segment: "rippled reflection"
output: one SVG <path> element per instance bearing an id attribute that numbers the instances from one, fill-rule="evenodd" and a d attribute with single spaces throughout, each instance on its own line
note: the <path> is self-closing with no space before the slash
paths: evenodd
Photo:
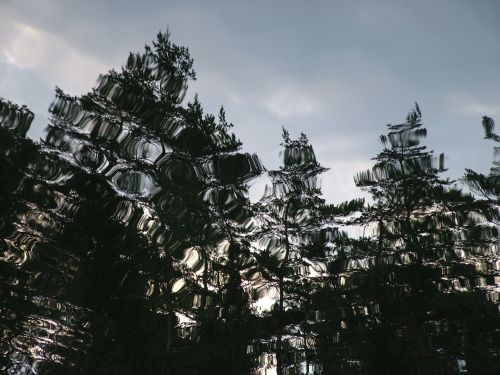
<path id="1" fill-rule="evenodd" d="M 57 88 L 43 142 L 36 144 L 24 137 L 34 116 L 28 109 L 0 100 L 0 342 L 0 372 L 10 374 L 456 374 L 497 374 L 500 370 L 499 292 L 500 286 L 498 161 L 486 176 L 467 169 L 464 181 L 476 195 L 467 194 L 441 175 L 445 170 L 443 155 L 436 156 L 422 145 L 427 132 L 421 123 L 421 110 L 417 105 L 402 124 L 390 125 L 372 169 L 356 174 L 356 184 L 373 196 L 370 205 L 359 199 L 332 206 L 322 198 L 319 178 L 327 169 L 320 164 L 305 134 L 295 139 L 283 130 L 282 166 L 268 172 L 270 183 L 260 201 L 252 204 L 248 197 L 248 182 L 265 171 L 258 157 L 241 151 L 242 144 L 232 133 L 223 108 L 217 116 L 204 113 L 199 99 L 183 103 L 188 81 L 195 76 L 187 49 L 172 44 L 166 34 L 159 34 L 157 40 L 141 54 L 131 54 L 122 70 L 102 74 L 92 92 L 73 98 Z M 485 117 L 482 122 L 487 139 L 498 142 L 493 120 Z M 364 235 L 353 239 L 342 229 L 346 224 L 364 227 Z"/>

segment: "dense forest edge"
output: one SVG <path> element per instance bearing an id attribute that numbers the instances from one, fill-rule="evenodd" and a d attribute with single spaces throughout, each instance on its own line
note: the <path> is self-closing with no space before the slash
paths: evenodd
<path id="1" fill-rule="evenodd" d="M 121 70 L 102 73 L 92 91 L 73 97 L 56 88 L 44 137 L 37 143 L 26 136 L 35 115 L 27 108 L 0 98 L 0 372 L 7 374 L 500 374 L 500 160 L 500 136 L 495 133 L 494 119 L 484 116 L 477 132 L 492 148 L 493 160 L 489 175 L 466 169 L 459 182 L 444 177 L 446 159 L 423 145 L 427 132 L 417 103 L 401 124 L 389 124 L 381 138 L 381 151 L 373 157 L 373 168 L 354 174 L 355 185 L 370 196 L 370 202 L 357 198 L 336 205 L 325 201 L 318 181 L 327 169 L 319 162 L 305 133 L 294 139 L 284 127 L 281 143 L 282 166 L 268 171 L 257 155 L 244 152 L 222 107 L 217 115 L 205 113 L 198 97 L 184 101 L 189 82 L 196 78 L 188 48 L 174 45 L 168 33 L 159 33 L 155 41 L 141 53 L 131 53 Z M 259 202 L 250 202 L 248 190 L 252 180 L 266 173 L 270 182 Z M 364 227 L 362 236 L 349 235 L 349 227 Z"/>

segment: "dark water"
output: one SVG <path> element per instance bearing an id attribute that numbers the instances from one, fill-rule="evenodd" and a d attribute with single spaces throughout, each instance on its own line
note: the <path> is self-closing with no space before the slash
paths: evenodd
<path id="1" fill-rule="evenodd" d="M 441 177 L 443 159 L 421 147 L 425 134 L 418 105 L 403 124 L 390 126 L 373 170 L 357 174 L 355 182 L 373 196 L 373 204 L 357 200 L 334 206 L 323 201 L 318 181 L 323 169 L 305 135 L 293 140 L 285 130 L 282 143 L 283 167 L 268 172 L 271 182 L 261 201 L 252 204 L 248 198 L 248 182 L 265 171 L 258 156 L 244 153 L 222 111 L 218 116 L 204 114 L 199 102 L 182 103 L 188 79 L 195 77 L 187 50 L 174 46 L 162 34 L 150 50 L 130 56 L 124 70 L 103 75 L 94 90 L 76 99 L 57 89 L 44 139 L 37 144 L 25 137 L 33 117 L 29 110 L 1 100 L 0 106 L 0 373 L 10 374 L 500 374 L 499 286 L 500 282 L 498 168 L 487 177 L 467 170 L 468 183 L 477 198 L 467 195 Z M 344 231 L 344 223 L 366 226 L 367 237 L 351 238 Z M 485 119 L 486 136 L 496 142 L 492 120 Z"/>

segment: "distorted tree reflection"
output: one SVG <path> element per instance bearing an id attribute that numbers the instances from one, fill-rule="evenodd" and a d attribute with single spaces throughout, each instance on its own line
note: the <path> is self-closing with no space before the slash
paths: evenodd
<path id="1" fill-rule="evenodd" d="M 10 118 L 2 117 L 2 141 L 6 143 L 2 149 L 2 167 L 12 168 L 2 171 L 2 176 L 8 176 L 10 188 L 2 191 L 2 203 L 8 202 L 14 211 L 3 211 L 0 225 L 2 234 L 2 280 L 3 296 L 1 316 L 5 318 L 2 330 L 6 335 L 2 341 L 3 354 L 8 362 L 3 369 L 9 373 L 49 372 L 56 373 L 62 369 L 78 373 L 85 370 L 83 365 L 88 357 L 92 335 L 88 329 L 94 322 L 92 312 L 80 303 L 80 262 L 92 248 L 92 239 L 87 235 L 85 222 L 80 221 L 83 211 L 80 206 L 79 194 L 86 188 L 79 183 L 84 182 L 72 166 L 29 141 L 18 136 L 26 111 L 9 105 L 12 116 L 20 126 L 10 127 Z"/>
<path id="2" fill-rule="evenodd" d="M 75 258 L 76 244 L 68 242 L 56 243 L 73 257 L 78 276 L 72 286 L 76 300 L 94 313 L 97 320 L 91 330 L 95 336 L 88 363 L 93 372 L 121 373 L 172 371 L 176 364 L 171 359 L 172 348 L 179 345 L 176 329 L 180 317 L 193 318 L 193 291 L 186 287 L 190 271 L 182 264 L 192 247 L 193 233 L 199 227 L 194 219 L 206 220 L 201 225 L 207 227 L 204 237 L 211 241 L 209 246 L 219 246 L 221 241 L 229 240 L 229 256 L 218 282 L 221 290 L 232 283 L 227 295 L 234 295 L 242 282 L 234 273 L 236 259 L 239 255 L 236 227 L 238 219 L 244 224 L 237 195 L 244 196 L 246 190 L 245 183 L 261 171 L 260 161 L 254 156 L 237 153 L 241 143 L 226 131 L 230 128 L 222 112 L 218 124 L 209 115 L 198 125 L 194 118 L 199 110 L 199 102 L 183 108 L 180 104 L 186 88 L 186 80 L 195 77 L 187 50 L 170 43 L 167 34 L 159 34 L 153 48 L 147 47 L 144 54 L 131 55 L 121 72 L 112 71 L 100 77 L 97 87 L 83 97 L 70 97 L 57 88 L 56 97 L 50 109 L 52 119 L 43 144 L 45 152 L 73 173 L 54 176 L 58 183 L 78 204 L 78 208 L 69 219 L 83 226 L 77 232 L 83 239 L 88 233 L 87 251 Z M 225 297 L 227 311 L 241 310 L 244 302 Z M 210 233 L 215 226 L 219 235 Z M 2 123 L 9 126 L 8 117 Z M 7 199 L 14 198 L 6 192 Z M 209 212 L 205 217 L 199 212 Z M 230 273 L 229 282 L 224 278 Z"/>
<path id="3" fill-rule="evenodd" d="M 475 203 L 478 220 L 468 233 L 466 239 L 468 246 L 469 269 L 471 284 L 477 288 L 477 292 L 485 299 L 491 303 L 498 304 L 500 300 L 498 289 L 499 282 L 500 236 L 500 162 L 496 159 L 499 154 L 499 148 L 494 146 L 494 155 L 495 159 L 488 175 L 481 174 L 467 168 L 464 180 L 470 189 L 478 198 Z M 492 310 L 486 317 L 481 311 L 475 311 L 476 316 L 470 325 L 469 350 L 473 353 L 471 367 L 474 371 L 493 374 L 499 371 L 498 358 L 500 354 L 500 333 L 498 329 L 500 322 L 497 311 Z M 500 143 L 500 137 L 494 132 L 495 126 L 493 119 L 484 115 L 482 122 L 485 138 Z"/>
<path id="4" fill-rule="evenodd" d="M 291 139 L 287 130 L 283 129 L 283 166 L 276 170 L 268 171 L 271 183 L 258 205 L 261 224 L 260 246 L 262 250 L 258 253 L 257 257 L 262 275 L 267 282 L 268 293 L 276 292 L 275 320 L 276 324 L 276 365 L 278 374 L 291 372 L 307 374 L 320 371 L 321 365 L 315 360 L 316 336 L 313 325 L 315 311 L 310 297 L 328 276 L 327 267 L 328 258 L 334 253 L 334 243 L 343 235 L 334 224 L 334 212 L 348 214 L 346 207 L 355 206 L 352 202 L 343 205 L 344 210 L 328 205 L 321 196 L 319 176 L 327 170 L 317 161 L 312 147 L 304 133 L 296 140 Z"/>
<path id="5" fill-rule="evenodd" d="M 372 196 L 370 205 L 359 199 L 330 205 L 322 197 L 318 178 L 328 170 L 319 163 L 305 134 L 294 140 L 283 130 L 283 166 L 269 172 L 270 184 L 261 200 L 253 205 L 248 198 L 248 185 L 264 168 L 256 155 L 245 153 L 222 108 L 217 116 L 206 113 L 196 95 L 189 103 L 184 100 L 189 80 L 196 79 L 188 49 L 172 44 L 168 34 L 161 33 L 142 53 L 131 54 L 122 70 L 104 73 L 90 92 L 73 98 L 57 88 L 45 137 L 39 144 L 25 138 L 34 116 L 28 109 L 0 99 L 0 354 L 0 372 L 35 374 L 266 374 L 400 374 L 496 374 L 500 371 L 499 292 L 499 164 L 496 160 L 488 176 L 468 169 L 464 178 L 472 194 L 465 193 L 455 181 L 444 178 L 444 155 L 436 156 L 422 144 L 426 134 L 418 105 L 409 113 L 404 124 L 388 125 L 388 134 L 381 137 L 383 149 L 374 159 L 375 167 L 356 176 L 357 185 Z M 499 143 L 492 118 L 482 118 L 486 138 Z M 364 227 L 366 235 L 350 238 L 340 227 L 347 224 Z"/>
<path id="6" fill-rule="evenodd" d="M 377 323 L 372 335 L 373 347 L 368 347 L 368 365 L 374 373 L 395 372 L 403 370 L 407 373 L 424 374 L 436 370 L 452 372 L 464 368 L 468 355 L 465 346 L 447 345 L 439 339 L 441 326 L 453 323 L 461 327 L 465 320 L 473 318 L 464 311 L 464 316 L 454 314 L 461 304 L 454 298 L 457 292 L 471 290 L 469 281 L 463 274 L 460 265 L 466 244 L 463 239 L 468 229 L 474 225 L 473 198 L 452 186 L 450 181 L 439 176 L 444 170 L 444 156 L 435 157 L 420 142 L 427 132 L 421 124 L 421 114 L 418 106 L 410 112 L 405 123 L 397 125 L 388 125 L 389 133 L 381 138 L 385 149 L 374 158 L 376 162 L 372 170 L 356 175 L 356 184 L 371 193 L 374 201 L 362 214 L 359 222 L 372 224 L 375 234 L 371 244 L 366 249 L 363 261 L 369 265 L 368 280 L 375 305 L 374 314 Z"/>
<path id="7" fill-rule="evenodd" d="M 190 267 L 184 268 L 186 272 L 185 280 L 187 289 L 191 291 L 194 299 L 189 302 L 193 318 L 197 321 L 193 334 L 197 345 L 191 361 L 208 370 L 212 368 L 214 372 L 228 371 L 234 373 L 244 371 L 246 361 L 246 321 L 249 312 L 247 308 L 248 304 L 247 292 L 243 287 L 243 279 L 247 277 L 248 269 L 251 263 L 248 237 L 254 228 L 253 212 L 248 197 L 248 181 L 260 174 L 263 168 L 258 158 L 254 155 L 240 153 L 241 142 L 229 132 L 233 124 L 228 123 L 222 108 L 217 119 L 211 115 L 205 115 L 196 97 L 194 102 L 189 104 L 186 113 L 186 129 L 179 137 L 189 150 L 190 156 L 198 169 L 199 184 L 197 190 L 185 190 L 184 194 L 190 194 L 187 200 L 190 217 L 185 236 L 190 246 L 186 254 L 188 258 L 196 259 Z"/>

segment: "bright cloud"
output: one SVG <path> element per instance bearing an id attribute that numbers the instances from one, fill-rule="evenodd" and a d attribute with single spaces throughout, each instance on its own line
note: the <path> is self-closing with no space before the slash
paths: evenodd
<path id="1" fill-rule="evenodd" d="M 288 87 L 290 88 L 280 89 L 272 93 L 268 98 L 265 105 L 270 112 L 281 119 L 287 119 L 296 116 L 310 115 L 319 112 L 320 106 L 320 102 L 316 97 L 309 93 L 305 92 L 303 88 L 295 87 Z"/>
<path id="2" fill-rule="evenodd" d="M 19 69 L 25 69 L 43 77 L 52 85 L 59 85 L 65 90 L 75 94 L 87 91 L 95 81 L 99 73 L 107 71 L 106 65 L 93 57 L 83 53 L 60 37 L 28 25 L 11 21 L 10 24 L 0 28 L 3 35 L 0 39 L 2 46 L 0 56 L 9 64 Z"/>

